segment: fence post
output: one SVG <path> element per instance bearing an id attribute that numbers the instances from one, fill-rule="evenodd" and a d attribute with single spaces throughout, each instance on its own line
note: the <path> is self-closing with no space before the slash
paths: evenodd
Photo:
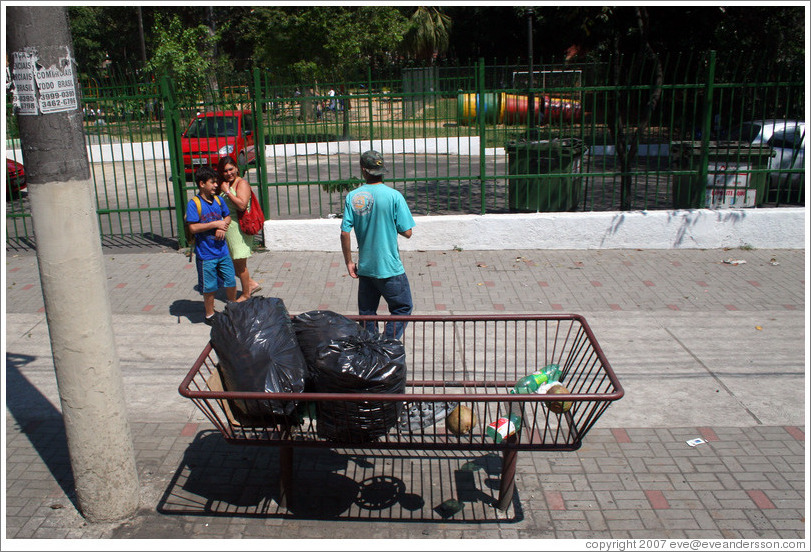
<path id="1" fill-rule="evenodd" d="M 371 65 L 368 68 L 368 75 L 367 86 L 369 117 L 369 127 L 370 145 L 370 149 L 374 149 L 374 126 L 373 111 L 372 88 L 372 70 Z"/>
<path id="2" fill-rule="evenodd" d="M 267 189 L 266 147 L 263 111 L 262 107 L 266 101 L 264 89 L 261 84 L 261 77 L 259 68 L 254 68 L 253 73 L 253 109 L 255 137 L 254 145 L 255 151 L 255 160 L 258 178 L 259 198 L 264 213 L 269 213 L 269 201 Z"/>
<path id="3" fill-rule="evenodd" d="M 476 75 L 476 107 L 479 141 L 479 172 L 481 199 L 481 214 L 484 215 L 486 208 L 486 193 L 485 176 L 486 170 L 485 147 L 486 134 L 485 115 L 484 111 L 485 101 L 484 70 L 485 64 L 484 57 L 478 59 Z"/>
<path id="4" fill-rule="evenodd" d="M 699 181 L 702 188 L 701 201 L 700 205 L 705 205 L 706 201 L 708 169 L 709 157 L 709 146 L 711 126 L 714 85 L 715 66 L 716 58 L 716 51 L 712 50 L 710 54 L 705 92 L 705 99 L 703 109 L 703 117 L 701 135 L 701 153 L 699 171 Z"/>
<path id="5" fill-rule="evenodd" d="M 180 139 L 181 134 L 179 113 L 175 99 L 174 85 L 168 76 L 164 75 L 161 79 L 161 92 L 164 109 L 164 114 L 167 131 L 167 140 L 169 149 L 172 184 L 175 202 L 175 215 L 177 226 L 178 242 L 180 250 L 188 246 L 184 229 L 184 219 L 186 200 L 184 191 L 185 183 L 185 176 Z"/>

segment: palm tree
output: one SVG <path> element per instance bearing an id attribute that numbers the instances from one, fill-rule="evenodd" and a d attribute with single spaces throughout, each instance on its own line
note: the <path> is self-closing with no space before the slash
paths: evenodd
<path id="1" fill-rule="evenodd" d="M 443 12 L 442 8 L 430 7 L 418 7 L 410 19 L 410 27 L 404 38 L 404 46 L 407 54 L 417 59 L 425 59 L 433 61 L 437 55 L 445 53 L 449 49 L 450 39 L 451 18 Z"/>

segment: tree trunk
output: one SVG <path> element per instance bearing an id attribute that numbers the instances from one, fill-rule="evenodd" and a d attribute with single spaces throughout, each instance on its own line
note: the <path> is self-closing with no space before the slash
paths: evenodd
<path id="1" fill-rule="evenodd" d="M 617 92 L 612 107 L 614 111 L 611 121 L 610 131 L 613 136 L 621 173 L 620 178 L 620 210 L 631 210 L 634 181 L 631 170 L 637 156 L 639 143 L 650 125 L 651 117 L 657 106 L 661 96 L 663 81 L 663 71 L 660 58 L 650 44 L 648 37 L 649 22 L 646 8 L 636 7 L 635 11 L 637 27 L 640 38 L 639 50 L 641 58 L 649 60 L 654 64 L 654 81 L 651 85 L 649 96 L 634 124 L 630 121 L 632 114 L 623 110 L 624 93 Z M 619 37 L 614 35 L 614 57 L 613 74 L 615 87 L 623 84 L 622 73 L 622 64 L 619 46 Z M 628 76 L 633 76 L 634 67 L 631 63 L 627 71 Z M 640 73 L 642 68 L 640 63 Z"/>

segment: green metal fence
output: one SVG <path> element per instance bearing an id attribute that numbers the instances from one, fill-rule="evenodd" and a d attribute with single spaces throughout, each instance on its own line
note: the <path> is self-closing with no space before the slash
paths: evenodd
<path id="1" fill-rule="evenodd" d="M 543 65 L 535 66 L 530 90 L 527 66 L 478 62 L 456 67 L 403 68 L 396 79 L 376 80 L 370 70 L 365 81 L 309 84 L 281 83 L 262 70 L 221 80 L 220 87 L 201 97 L 188 97 L 167 78 L 153 83 L 113 87 L 91 82 L 84 84 L 85 129 L 103 239 L 107 245 L 140 240 L 183 245 L 182 210 L 197 187 L 184 175 L 200 152 L 190 151 L 184 163 L 182 134 L 198 114 L 230 110 L 250 112 L 247 130 L 256 159 L 243 167 L 269 218 L 282 219 L 340 216 L 346 192 L 359 182 L 358 154 L 370 147 L 384 152 L 389 169 L 386 181 L 401 191 L 415 214 L 446 214 L 576 210 L 580 211 L 645 210 L 728 206 L 729 202 L 771 206 L 804 204 L 804 168 L 768 166 L 770 150 L 726 141 L 735 137 L 742 122 L 776 118 L 802 120 L 805 102 L 804 70 L 742 59 L 720 62 L 712 55 L 663 57 L 660 67 L 647 60 L 625 59 L 593 64 Z M 27 247 L 33 243 L 25 196 L 7 202 L 7 247 Z M 623 142 L 631 155 L 620 155 Z M 626 75 L 616 85 L 616 74 Z"/>
<path id="2" fill-rule="evenodd" d="M 169 155 L 166 149 L 167 131 L 164 119 L 162 99 L 154 83 L 109 84 L 95 79 L 85 79 L 82 83 L 82 103 L 85 139 L 100 229 L 104 245 L 119 246 L 160 243 L 175 244 L 179 228 L 174 221 L 174 206 Z M 26 249 L 35 246 L 28 199 L 24 193 L 9 199 L 7 193 L 6 221 L 7 247 Z M 18 137 L 13 136 L 7 145 L 7 156 L 22 162 Z"/>

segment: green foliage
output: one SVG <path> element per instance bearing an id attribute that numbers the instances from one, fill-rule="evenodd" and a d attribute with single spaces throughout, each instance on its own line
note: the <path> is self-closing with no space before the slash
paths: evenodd
<path id="1" fill-rule="evenodd" d="M 194 40 L 185 40 L 181 34 L 203 28 L 217 29 L 216 52 L 212 49 L 210 63 L 217 63 L 217 76 L 229 70 L 242 72 L 254 66 L 273 70 L 275 80 L 340 81 L 365 80 L 370 64 L 377 75 L 385 70 L 389 61 L 398 60 L 401 53 L 430 60 L 434 53 L 466 61 L 482 56 L 490 60 L 520 60 L 527 55 L 527 19 L 532 17 L 534 54 L 537 63 L 560 59 L 566 51 L 578 52 L 576 61 L 603 61 L 618 50 L 625 55 L 637 51 L 638 27 L 633 6 L 456 6 L 430 7 L 373 5 L 351 6 L 324 3 L 320 5 L 238 6 L 155 5 L 151 6 L 111 5 L 71 6 L 67 7 L 77 62 L 81 71 L 97 76 L 103 71 L 121 75 L 143 68 L 138 22 L 141 15 L 150 67 L 161 64 L 161 70 L 173 68 L 163 51 L 172 50 L 181 64 L 193 66 L 185 57 L 205 56 L 212 44 L 208 41 L 200 50 Z M 803 6 L 760 6 L 650 5 L 648 39 L 656 53 L 694 52 L 699 56 L 714 48 L 720 58 L 740 57 L 742 65 L 768 62 L 802 64 L 806 61 Z M 171 33 L 166 25 L 178 18 L 183 28 Z M 178 69 L 191 76 L 194 72 L 188 67 Z M 169 49 L 167 39 L 177 44 Z"/>
<path id="2" fill-rule="evenodd" d="M 105 57 L 105 52 L 102 46 L 101 32 L 104 26 L 100 24 L 102 8 L 95 6 L 68 7 L 71 31 L 73 39 L 74 53 L 79 68 L 84 71 L 97 72 Z"/>
<path id="3" fill-rule="evenodd" d="M 440 8 L 430 7 L 418 7 L 409 20 L 409 27 L 404 39 L 404 48 L 406 53 L 418 59 L 433 60 L 435 56 L 446 53 L 450 45 L 450 35 L 452 23 L 451 18 Z"/>
<path id="4" fill-rule="evenodd" d="M 311 80 L 347 80 L 361 75 L 370 64 L 391 59 L 399 46 L 407 25 L 407 19 L 394 7 L 361 6 L 357 7 L 310 6 L 304 7 L 265 7 L 256 7 L 252 12 L 247 32 L 254 43 L 254 59 L 259 65 L 281 71 L 292 69 L 294 77 L 302 81 Z"/>
<path id="5" fill-rule="evenodd" d="M 208 78 L 212 71 L 212 64 L 206 54 L 215 38 L 210 35 L 208 26 L 202 25 L 185 27 L 177 15 L 170 17 L 157 13 L 153 30 L 154 52 L 147 65 L 147 69 L 157 75 L 168 75 L 175 79 L 177 90 L 191 97 L 201 97 L 207 86 Z"/>
<path id="6" fill-rule="evenodd" d="M 72 6 L 67 8 L 76 61 L 78 66 L 83 73 L 99 74 L 102 70 L 122 71 L 141 66 L 141 52 L 139 45 L 136 8 L 128 6 Z"/>

